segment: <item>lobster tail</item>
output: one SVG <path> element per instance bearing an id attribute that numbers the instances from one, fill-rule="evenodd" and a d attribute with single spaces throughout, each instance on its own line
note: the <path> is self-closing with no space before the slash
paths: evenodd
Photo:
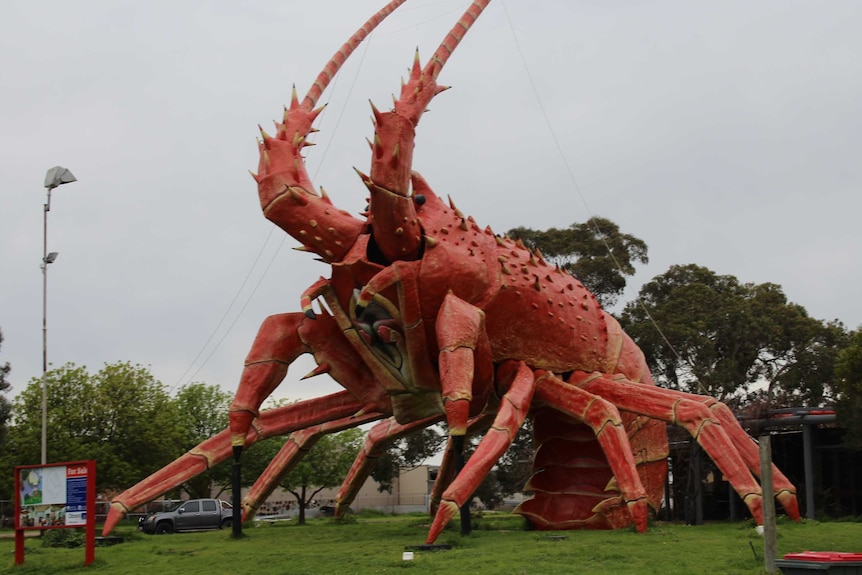
<path id="1" fill-rule="evenodd" d="M 515 511 L 524 516 L 539 530 L 594 529 L 618 529 L 631 525 L 631 518 L 607 457 L 590 428 L 550 408 L 536 410 L 534 421 L 534 439 L 537 449 L 534 461 L 534 473 L 524 489 L 534 494 L 532 498 L 521 503 Z M 638 474 L 645 490 L 649 506 L 657 510 L 663 498 L 667 450 L 665 423 L 627 413 L 621 413 L 622 420 L 631 444 Z"/>
<path id="2" fill-rule="evenodd" d="M 546 406 L 534 412 L 534 442 L 537 448 L 533 464 L 533 474 L 524 491 L 535 493 L 532 498 L 522 503 L 515 511 L 525 516 L 538 530 L 577 529 L 619 529 L 632 524 L 632 518 L 627 508 L 628 504 L 613 472 L 611 463 L 592 428 Z M 667 471 L 668 442 L 665 422 L 628 412 L 620 412 L 620 418 L 629 442 L 638 475 L 650 507 L 658 511 L 663 496 Z M 629 381 L 650 386 L 655 386 L 642 352 L 611 315 L 602 313 L 607 331 L 605 371 L 625 376 Z"/>

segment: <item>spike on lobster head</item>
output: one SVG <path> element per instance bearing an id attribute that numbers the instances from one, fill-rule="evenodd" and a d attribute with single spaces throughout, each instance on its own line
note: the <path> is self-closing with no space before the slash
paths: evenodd
<path id="1" fill-rule="evenodd" d="M 376 185 L 402 196 L 409 196 L 409 184 L 416 127 L 431 100 L 449 87 L 437 85 L 434 70 L 441 64 L 433 57 L 423 69 L 420 64 L 418 48 L 408 81 L 402 83 L 400 97 L 394 100 L 393 110 L 382 112 L 371 102 L 375 132 L 372 146 L 372 160 L 371 177 Z"/>
<path id="2" fill-rule="evenodd" d="M 277 174 L 287 174 L 285 181 L 291 185 L 301 186 L 307 190 L 313 190 L 313 185 L 302 167 L 301 149 L 314 144 L 307 140 L 307 136 L 314 131 L 312 124 L 325 106 L 319 108 L 315 110 L 309 110 L 297 105 L 295 95 L 291 107 L 285 111 L 282 123 L 276 122 L 277 133 L 275 137 L 270 136 L 263 128 L 259 126 L 261 137 L 259 144 L 260 159 L 258 169 L 258 181 Z M 261 197 L 262 205 L 265 199 Z"/>
<path id="3" fill-rule="evenodd" d="M 305 248 L 318 254 L 326 261 L 340 261 L 359 236 L 364 223 L 345 212 L 334 208 L 328 198 L 318 196 L 306 171 L 301 152 L 302 148 L 311 145 L 306 139 L 309 134 L 317 131 L 312 124 L 323 108 L 313 109 L 319 98 L 345 61 L 368 34 L 406 0 L 393 0 L 377 12 L 354 33 L 327 62 L 301 103 L 293 87 L 290 106 L 286 107 L 282 123 L 277 125 L 277 132 L 274 138 L 261 131 L 259 173 L 253 177 L 258 184 L 260 199 L 265 216 L 302 243 Z"/>
<path id="4" fill-rule="evenodd" d="M 392 110 L 383 113 L 371 103 L 375 133 L 372 145 L 371 176 L 363 179 L 371 194 L 369 217 L 374 233 L 375 240 L 381 251 L 390 261 L 417 259 L 422 251 L 422 231 L 416 211 L 416 205 L 411 195 L 410 188 L 416 127 L 430 100 L 445 89 L 437 86 L 434 76 L 430 71 L 434 60 L 423 70 L 419 64 L 418 50 L 408 81 L 402 85 L 400 98 L 396 99 Z"/>
<path id="5" fill-rule="evenodd" d="M 363 223 L 346 212 L 336 209 L 325 193 L 318 196 L 307 173 L 301 150 L 312 144 L 305 139 L 313 131 L 312 124 L 323 108 L 312 110 L 304 103 L 300 105 L 294 95 L 290 107 L 286 109 L 283 122 L 277 125 L 277 133 L 274 138 L 261 129 L 259 173 L 253 176 L 258 184 L 259 197 L 265 216 L 302 243 L 304 247 L 330 262 L 340 261 L 351 247 L 361 232 Z"/>
<path id="6" fill-rule="evenodd" d="M 310 144 L 306 139 L 309 134 L 317 131 L 312 124 L 322 109 L 313 110 L 316 103 L 344 62 L 368 34 L 406 0 L 392 0 L 361 26 L 330 59 L 319 74 L 301 103 L 294 87 L 290 105 L 286 107 L 282 123 L 277 125 L 276 138 L 261 132 L 259 173 L 253 176 L 258 184 L 260 199 L 265 216 L 302 243 L 305 248 L 318 254 L 326 261 L 340 261 L 356 240 L 364 227 L 364 223 L 345 212 L 334 208 L 329 200 L 316 194 L 306 171 L 301 150 Z"/>
<path id="7" fill-rule="evenodd" d="M 258 184 L 261 205 L 267 217 L 328 262 L 340 261 L 363 231 L 364 223 L 345 212 L 334 209 L 330 203 L 317 195 L 306 171 L 301 151 L 310 144 L 305 138 L 314 131 L 312 124 L 322 109 L 312 109 L 331 79 L 362 39 L 404 0 L 392 0 L 351 37 L 328 62 L 301 103 L 294 90 L 288 107 L 274 137 L 261 130 L 259 173 L 254 177 Z M 373 107 L 375 130 L 370 178 L 366 184 L 371 192 L 369 215 L 375 241 L 384 257 L 391 261 L 417 259 L 422 251 L 422 231 L 416 212 L 416 204 L 410 196 L 410 183 L 415 129 L 432 98 L 447 88 L 436 85 L 436 79 L 446 61 L 489 0 L 475 0 L 448 35 L 424 68 L 420 66 L 417 53 L 408 81 L 403 84 L 400 97 L 390 112 L 381 112 Z"/>
<path id="8" fill-rule="evenodd" d="M 421 66 L 417 49 L 408 80 L 402 83 L 400 97 L 395 100 L 393 110 L 381 113 L 372 103 L 373 120 L 375 131 L 372 148 L 371 176 L 366 184 L 371 192 L 370 219 L 376 244 L 389 261 L 418 259 L 422 252 L 422 230 L 418 223 L 416 204 L 410 197 L 411 170 L 416 128 L 430 101 L 448 87 L 438 85 L 436 80 L 445 63 L 472 24 L 487 5 L 489 0 L 476 0 L 447 35 L 425 67 Z"/>

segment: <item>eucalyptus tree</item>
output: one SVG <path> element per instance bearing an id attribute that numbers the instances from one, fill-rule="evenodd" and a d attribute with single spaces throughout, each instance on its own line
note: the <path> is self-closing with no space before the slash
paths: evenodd
<path id="1" fill-rule="evenodd" d="M 648 248 L 646 243 L 633 235 L 622 233 L 617 224 L 605 218 L 594 216 L 585 222 L 571 224 L 567 229 L 551 228 L 544 230 L 536 230 L 520 227 L 509 230 L 507 236 L 523 241 L 526 246 L 532 249 L 538 248 L 547 260 L 560 266 L 583 283 L 604 307 L 615 304 L 626 286 L 626 277 L 634 276 L 636 263 L 648 264 Z"/>
<path id="2" fill-rule="evenodd" d="M 834 361 L 844 339 L 843 326 L 837 322 L 827 323 L 810 317 L 802 306 L 788 301 L 781 287 L 772 283 L 742 283 L 733 275 L 719 275 L 701 265 L 676 265 L 642 286 L 638 300 L 626 304 L 621 317 L 622 325 L 643 351 L 659 384 L 674 389 L 709 395 L 724 401 L 745 402 L 758 397 L 768 397 L 773 406 L 785 404 L 817 405 L 834 395 Z"/>
<path id="3" fill-rule="evenodd" d="M 836 361 L 837 397 L 836 405 L 842 426 L 848 431 L 845 441 L 849 446 L 855 449 L 862 449 L 862 329 L 857 329 L 848 339 L 848 344 L 840 353 Z"/>
<path id="4" fill-rule="evenodd" d="M 125 362 L 106 364 L 99 372 L 89 373 L 87 368 L 70 363 L 48 371 L 46 375 L 47 401 L 47 449 L 49 462 L 92 459 L 98 460 L 97 486 L 100 491 L 125 489 L 167 464 L 181 454 L 182 432 L 173 403 L 164 386 L 155 379 L 147 368 Z M 37 464 L 40 460 L 41 430 L 41 378 L 33 378 L 13 402 L 13 421 L 3 459 L 3 465 Z"/>
<path id="5" fill-rule="evenodd" d="M 10 363 L 0 363 L 0 451 L 2 451 L 4 444 L 7 430 L 7 426 L 11 415 L 11 403 L 5 394 L 11 389 L 11 383 L 6 379 L 11 370 Z M 2 348 L 3 337 L 2 330 L 0 330 L 0 348 Z"/>
<path id="6" fill-rule="evenodd" d="M 288 471 L 280 481 L 280 486 L 293 495 L 299 508 L 298 523 L 304 524 L 307 509 L 321 490 L 339 486 L 349 471 L 363 443 L 364 437 L 362 430 L 354 428 L 336 434 L 324 435 L 317 440 L 306 455 Z"/>

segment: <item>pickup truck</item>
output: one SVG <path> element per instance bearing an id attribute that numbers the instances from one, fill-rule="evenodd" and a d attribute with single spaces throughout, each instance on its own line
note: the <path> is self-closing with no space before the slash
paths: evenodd
<path id="1" fill-rule="evenodd" d="M 232 526 L 233 510 L 229 503 L 216 499 L 195 499 L 179 503 L 173 510 L 151 514 L 139 520 L 138 528 L 148 534 L 168 534 L 176 532 L 223 528 Z"/>

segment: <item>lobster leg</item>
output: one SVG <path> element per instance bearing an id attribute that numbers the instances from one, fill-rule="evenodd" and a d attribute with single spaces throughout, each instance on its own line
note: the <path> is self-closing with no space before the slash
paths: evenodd
<path id="1" fill-rule="evenodd" d="M 237 393 L 230 408 L 231 445 L 240 449 L 245 445 L 248 431 L 264 400 L 272 393 L 285 377 L 288 367 L 300 354 L 312 352 L 319 367 L 311 374 L 328 373 L 360 401 L 362 409 L 368 412 L 390 412 L 387 398 L 367 367 L 347 340 L 333 318 L 325 312 L 311 319 L 302 313 L 287 313 L 268 317 L 263 323 L 248 355 Z"/>
<path id="2" fill-rule="evenodd" d="M 367 423 L 380 418 L 381 414 L 376 413 L 353 417 L 349 417 L 327 422 L 294 432 L 270 463 L 243 499 L 243 523 L 253 518 L 261 503 L 267 499 L 281 481 L 310 450 L 319 439 L 326 434 L 335 433 Z"/>
<path id="3" fill-rule="evenodd" d="M 504 395 L 493 423 L 464 467 L 444 493 L 428 535 L 427 544 L 433 543 L 450 520 L 454 517 L 511 444 L 515 436 L 523 423 L 530 406 L 536 386 L 536 382 L 533 372 L 522 362 L 518 363 L 511 385 Z"/>
<path id="4" fill-rule="evenodd" d="M 438 361 L 442 395 L 451 448 L 447 453 L 452 453 L 456 461 L 457 472 L 460 476 L 463 462 L 463 446 L 472 407 L 484 405 L 492 387 L 494 376 L 490 353 L 490 346 L 484 326 L 484 312 L 449 292 L 444 298 L 439 310 L 435 326 L 439 347 Z M 432 542 L 454 514 L 452 501 L 444 501 L 438 509 L 428 540 Z M 475 488 L 478 483 L 467 491 L 467 497 Z M 474 390 L 479 392 L 474 398 Z"/>
<path id="5" fill-rule="evenodd" d="M 447 443 L 434 485 L 431 492 L 429 510 L 432 517 L 436 514 L 445 491 L 456 476 L 456 460 L 457 458 L 453 439 L 451 435 L 447 441 Z M 494 417 L 494 413 L 484 413 L 468 422 L 467 436 L 489 428 L 493 421 Z"/>
<path id="6" fill-rule="evenodd" d="M 542 372 L 537 379 L 536 397 L 548 406 L 586 424 L 592 429 L 607 458 L 617 484 L 636 528 L 640 533 L 647 529 L 648 511 L 648 498 L 637 471 L 630 443 L 616 404 L 593 393 L 566 383 L 551 373 Z"/>
<path id="7" fill-rule="evenodd" d="M 350 506 L 360 489 L 387 448 L 396 440 L 440 421 L 441 416 L 434 416 L 403 425 L 396 422 L 394 418 L 390 418 L 374 426 L 369 432 L 360 452 L 355 460 L 336 497 L 336 516 L 341 516 Z"/>
<path id="8" fill-rule="evenodd" d="M 332 316 L 323 312 L 313 320 L 299 312 L 271 316 L 264 321 L 248 356 L 242 378 L 230 412 L 230 428 L 207 440 L 171 464 L 153 474 L 115 499 L 105 527 L 105 533 L 109 532 L 128 511 L 172 489 L 216 464 L 230 457 L 232 452 L 261 439 L 348 417 L 360 412 L 382 416 L 392 411 L 385 393 L 345 337 Z M 313 353 L 318 364 L 314 374 L 326 372 L 345 387 L 347 391 L 269 411 L 258 416 L 260 406 L 284 378 L 290 363 L 303 353 Z"/>
<path id="9" fill-rule="evenodd" d="M 762 490 L 740 455 L 735 443 L 729 436 L 720 421 L 712 417 L 713 412 L 704 404 L 661 388 L 632 383 L 622 379 L 609 379 L 598 373 L 588 374 L 576 371 L 568 381 L 611 402 L 621 409 L 679 425 L 686 429 L 706 451 L 746 504 L 758 524 L 762 524 Z"/>
<path id="10" fill-rule="evenodd" d="M 430 497 L 429 512 L 432 517 L 436 515 L 441 503 L 444 493 L 456 476 L 456 462 L 458 458 L 455 451 L 455 445 L 452 436 L 449 436 L 442 460 L 438 472 Z"/>
<path id="11" fill-rule="evenodd" d="M 756 477 L 760 477 L 760 466 L 759 451 L 754 441 L 741 427 L 730 409 L 723 403 L 711 397 L 705 397 L 668 390 L 679 397 L 701 402 L 712 412 L 712 416 L 719 421 L 729 437 L 734 444 L 743 460 L 749 469 Z M 794 520 L 799 521 L 800 517 L 795 487 L 785 475 L 773 463 L 772 470 L 774 495 L 781 504 L 788 516 Z"/>
<path id="12" fill-rule="evenodd" d="M 439 359 L 440 379 L 446 417 L 450 435 L 462 437 L 466 433 L 471 406 L 482 402 L 484 398 L 474 397 L 474 390 L 489 392 L 493 382 L 493 365 L 490 358 L 490 347 L 484 327 L 484 312 L 450 293 L 444 297 L 436 323 L 439 347 Z"/>
<path id="13" fill-rule="evenodd" d="M 230 430 L 226 429 L 206 440 L 173 462 L 114 498 L 103 529 L 103 535 L 109 534 L 120 520 L 131 510 L 157 497 L 231 457 Z M 263 412 L 249 431 L 245 443 L 250 444 L 263 439 L 352 415 L 362 406 L 349 392 L 340 392 L 328 396 L 300 402 L 287 406 Z"/>
<path id="14" fill-rule="evenodd" d="M 252 421 L 258 415 L 260 406 L 266 398 L 270 396 L 286 375 L 289 365 L 302 354 L 310 351 L 303 343 L 298 334 L 298 328 L 306 318 L 303 314 L 291 313 L 270 316 L 264 320 L 247 357 L 238 390 L 231 405 L 229 418 L 231 433 L 231 442 L 234 446 L 243 447 Z"/>

